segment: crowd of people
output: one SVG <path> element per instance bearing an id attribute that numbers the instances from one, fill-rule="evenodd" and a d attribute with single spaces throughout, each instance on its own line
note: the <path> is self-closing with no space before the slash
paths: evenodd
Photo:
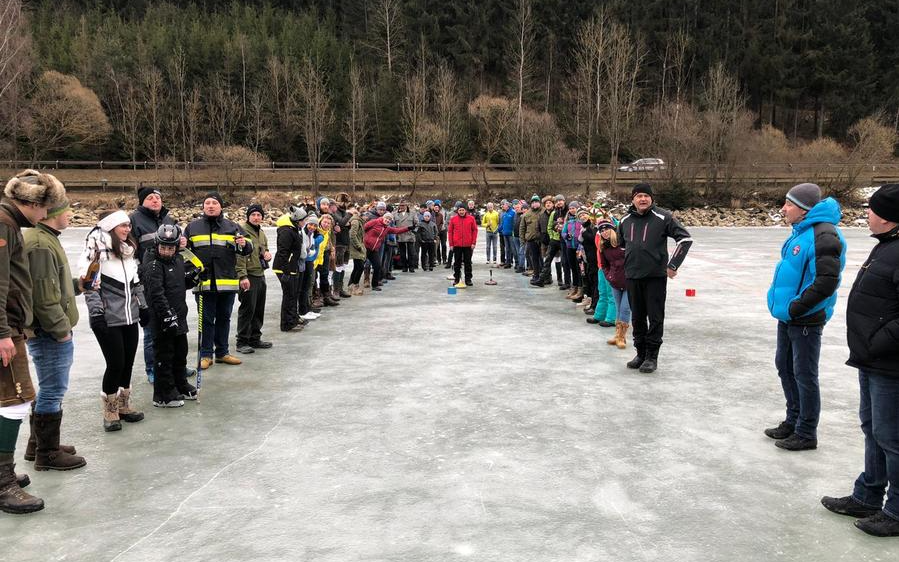
<path id="1" fill-rule="evenodd" d="M 72 215 L 63 185 L 54 176 L 28 169 L 6 183 L 0 215 L 0 511 L 24 514 L 42 509 L 44 501 L 23 491 L 31 479 L 15 473 L 13 461 L 20 424 L 28 417 L 31 431 L 24 457 L 38 470 L 73 470 L 87 465 L 72 445 L 60 444 L 62 405 L 73 360 L 72 330 L 79 318 L 75 297 L 84 294 L 90 325 L 106 363 L 101 385 L 103 428 L 111 433 L 145 418 L 132 399 L 132 372 L 140 338 L 155 408 L 176 408 L 199 397 L 203 372 L 217 365 L 239 365 L 244 361 L 230 351 L 231 310 L 239 301 L 235 353 L 245 356 L 274 347 L 262 337 L 267 300 L 266 271 L 271 268 L 281 287 L 279 330 L 297 333 L 344 300 L 378 292 L 399 273 L 430 272 L 442 264 L 456 289 L 470 288 L 480 227 L 484 229 L 485 264 L 527 276 L 534 291 L 556 286 L 582 307 L 588 324 L 616 328 L 606 343 L 625 350 L 630 329 L 636 354 L 625 366 L 647 374 L 656 371 L 663 339 L 667 280 L 676 277 L 693 243 L 689 233 L 670 212 L 656 205 L 652 187 L 644 182 L 633 187 L 630 207 L 618 216 L 600 202 L 583 203 L 559 195 L 489 202 L 480 210 L 473 199 L 447 207 L 439 200 L 391 205 L 384 201 L 356 202 L 346 193 L 290 206 L 275 221 L 274 249 L 263 228 L 267 209 L 252 203 L 239 224 L 225 217 L 223 196 L 213 190 L 203 198 L 200 216 L 182 227 L 173 220 L 158 189 L 140 188 L 135 211 L 107 210 L 87 235 L 74 276 L 59 240 Z M 858 517 L 858 528 L 877 536 L 899 536 L 899 242 L 899 185 L 886 185 L 871 197 L 869 225 L 879 243 L 861 270 L 848 298 L 849 364 L 858 368 L 862 395 L 860 414 L 865 440 L 865 467 L 851 496 L 821 499 L 828 510 Z M 776 364 L 786 400 L 785 420 L 764 432 L 781 450 L 798 451 L 816 448 L 819 414 L 818 365 L 823 327 L 832 315 L 846 254 L 846 243 L 839 229 L 840 207 L 814 184 L 798 184 L 787 193 L 782 215 L 792 227 L 768 294 L 769 311 L 778 320 Z M 188 291 L 192 291 L 198 315 L 196 369 L 189 365 Z M 34 362 L 39 389 L 34 391 L 27 356 Z M 669 255 L 668 238 L 676 243 Z"/>

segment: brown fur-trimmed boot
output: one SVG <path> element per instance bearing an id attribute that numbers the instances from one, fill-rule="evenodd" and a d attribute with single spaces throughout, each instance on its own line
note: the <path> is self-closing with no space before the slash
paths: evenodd
<path id="1" fill-rule="evenodd" d="M 627 345 L 626 338 L 627 333 L 629 326 L 629 324 L 625 322 L 620 322 L 620 330 L 617 335 L 616 347 L 619 349 L 625 349 Z"/>
<path id="2" fill-rule="evenodd" d="M 621 322 L 616 321 L 615 328 L 616 326 L 616 331 L 614 335 L 609 339 L 605 342 L 609 345 L 617 346 L 618 341 L 621 330 Z"/>
<path id="3" fill-rule="evenodd" d="M 39 471 L 55 470 L 60 471 L 66 471 L 81 468 L 87 464 L 83 457 L 67 453 L 61 449 L 59 444 L 61 423 L 63 415 L 62 411 L 50 414 L 34 414 L 33 429 L 36 436 L 36 458 L 34 468 Z"/>
<path id="4" fill-rule="evenodd" d="M 365 289 L 371 289 L 371 271 L 369 270 L 365 270 L 363 276 L 363 281 L 362 288 Z"/>
<path id="5" fill-rule="evenodd" d="M 130 423 L 138 422 L 144 419 L 144 413 L 134 410 L 131 394 L 131 387 L 127 388 L 127 389 L 120 387 L 118 393 L 118 413 L 121 420 Z"/>
<path id="6" fill-rule="evenodd" d="M 118 402 L 119 399 L 118 392 L 111 396 L 101 392 L 101 401 L 103 408 L 103 422 L 104 430 L 108 432 L 119 431 L 122 427 L 119 415 Z"/>

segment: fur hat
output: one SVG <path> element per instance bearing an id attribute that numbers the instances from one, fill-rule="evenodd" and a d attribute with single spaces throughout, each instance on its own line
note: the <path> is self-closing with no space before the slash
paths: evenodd
<path id="1" fill-rule="evenodd" d="M 340 207 L 346 207 L 351 201 L 349 194 L 345 192 L 339 192 L 336 197 L 335 200 Z"/>
<path id="2" fill-rule="evenodd" d="M 50 174 L 44 174 L 32 169 L 26 169 L 8 181 L 5 187 L 4 194 L 7 198 L 26 203 L 33 203 L 45 207 L 54 207 L 65 198 L 65 189 L 62 183 L 54 176 Z"/>

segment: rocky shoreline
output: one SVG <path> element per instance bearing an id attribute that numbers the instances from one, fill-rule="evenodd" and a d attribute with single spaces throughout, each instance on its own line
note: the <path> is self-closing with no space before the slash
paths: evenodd
<path id="1" fill-rule="evenodd" d="M 775 227 L 784 225 L 778 208 L 768 208 L 758 207 L 743 209 L 709 207 L 675 210 L 675 215 L 685 226 L 720 227 Z M 73 204 L 74 214 L 71 222 L 71 226 L 94 226 L 98 220 L 98 210 L 84 208 L 77 203 Z M 840 227 L 863 227 L 867 224 L 865 208 L 844 208 Z M 180 224 L 185 224 L 200 215 L 198 206 L 177 206 L 170 209 L 170 215 Z M 285 208 L 269 206 L 266 212 L 265 225 L 274 226 L 276 220 L 285 212 Z M 226 215 L 233 220 L 244 221 L 246 206 L 230 206 L 225 209 Z M 622 204 L 612 208 L 612 212 L 617 216 L 621 216 L 626 208 Z M 129 213 L 133 208 L 125 208 Z"/>

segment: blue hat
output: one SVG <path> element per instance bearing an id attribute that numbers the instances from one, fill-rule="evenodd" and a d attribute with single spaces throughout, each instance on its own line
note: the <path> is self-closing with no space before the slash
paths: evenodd
<path id="1" fill-rule="evenodd" d="M 438 199 L 435 199 L 434 202 L 435 205 L 442 205 L 442 201 Z"/>

